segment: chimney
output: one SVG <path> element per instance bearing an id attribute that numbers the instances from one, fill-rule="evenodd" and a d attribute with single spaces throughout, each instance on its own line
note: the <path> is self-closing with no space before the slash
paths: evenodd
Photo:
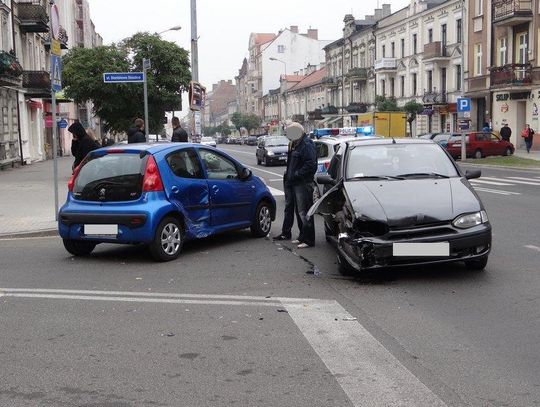
<path id="1" fill-rule="evenodd" d="M 383 13 L 383 17 L 387 17 L 387 16 L 391 15 L 391 4 L 384 4 L 382 5 Z"/>
<path id="2" fill-rule="evenodd" d="M 374 10 L 375 14 L 374 15 L 376 21 L 382 19 L 383 15 L 383 10 L 379 8 L 378 8 Z"/>
<path id="3" fill-rule="evenodd" d="M 213 84 L 212 87 L 212 91 L 215 91 L 217 89 L 218 85 L 219 84 Z"/>
<path id="4" fill-rule="evenodd" d="M 231 85 L 232 85 L 232 80 L 228 80 L 227 83 Z"/>
<path id="5" fill-rule="evenodd" d="M 315 39 L 313 40 L 318 40 L 318 29 L 313 29 L 309 28 L 307 34 L 308 38 Z"/>
<path id="6" fill-rule="evenodd" d="M 290 27 L 290 31 L 294 33 L 298 34 L 299 30 L 299 27 L 296 25 L 291 25 Z"/>

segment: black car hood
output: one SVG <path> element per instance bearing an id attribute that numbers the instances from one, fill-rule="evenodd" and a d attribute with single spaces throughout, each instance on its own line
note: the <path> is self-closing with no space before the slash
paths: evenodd
<path id="1" fill-rule="evenodd" d="M 447 179 L 424 179 L 377 181 L 350 181 L 344 183 L 344 189 L 356 217 L 386 222 L 391 227 L 411 227 L 452 220 L 460 214 L 479 211 L 483 209 L 480 200 L 468 182 L 464 178 L 455 177 Z"/>
<path id="2" fill-rule="evenodd" d="M 267 151 L 271 151 L 274 153 L 287 153 L 288 151 L 288 146 L 267 146 L 266 149 Z"/>

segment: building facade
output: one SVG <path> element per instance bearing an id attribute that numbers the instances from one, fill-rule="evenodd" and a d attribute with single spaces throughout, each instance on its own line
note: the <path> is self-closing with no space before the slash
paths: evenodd
<path id="1" fill-rule="evenodd" d="M 376 95 L 395 99 L 399 107 L 403 106 L 408 102 L 413 101 L 424 105 L 424 111 L 417 117 L 412 136 L 416 136 L 423 133 L 458 131 L 457 98 L 463 95 L 463 74 L 462 70 L 463 58 L 463 13 L 461 0 L 412 0 L 409 6 L 379 21 L 375 32 L 376 40 L 376 59 L 374 67 L 376 76 Z"/>

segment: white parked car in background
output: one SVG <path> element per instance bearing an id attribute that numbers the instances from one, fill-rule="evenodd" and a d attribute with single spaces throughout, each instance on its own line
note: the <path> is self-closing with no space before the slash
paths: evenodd
<path id="1" fill-rule="evenodd" d="M 217 147 L 216 141 L 211 137 L 202 137 L 200 141 L 200 144 L 215 147 Z"/>

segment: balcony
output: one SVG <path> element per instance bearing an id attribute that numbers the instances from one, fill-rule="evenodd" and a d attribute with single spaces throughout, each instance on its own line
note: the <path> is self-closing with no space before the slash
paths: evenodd
<path id="1" fill-rule="evenodd" d="M 48 22 L 49 24 L 49 18 L 47 14 L 46 2 L 39 0 L 17 0 L 16 16 L 20 22 L 20 28 L 22 32 L 29 33 L 44 33 L 49 31 Z"/>
<path id="2" fill-rule="evenodd" d="M 15 55 L 4 51 L 0 51 L 0 86 L 21 86 L 21 77 L 23 70 L 21 65 L 17 59 Z"/>
<path id="3" fill-rule="evenodd" d="M 337 115 L 338 113 L 338 109 L 334 106 L 326 106 L 321 110 L 321 114 L 324 115 Z"/>
<path id="4" fill-rule="evenodd" d="M 293 122 L 304 123 L 305 119 L 305 116 L 302 114 L 295 114 L 292 116 L 292 120 Z"/>
<path id="5" fill-rule="evenodd" d="M 430 91 L 424 91 L 424 94 L 422 99 L 424 104 L 439 105 L 443 105 L 448 103 L 447 100 L 447 96 L 446 91 L 439 91 L 434 90 Z"/>
<path id="6" fill-rule="evenodd" d="M 424 45 L 423 61 L 433 60 L 444 60 L 449 58 L 446 48 L 440 41 L 436 41 L 438 42 L 433 42 Z"/>
<path id="7" fill-rule="evenodd" d="M 395 71 L 397 68 L 397 59 L 395 58 L 382 58 L 380 59 L 375 61 L 374 69 L 377 71 Z"/>
<path id="8" fill-rule="evenodd" d="M 358 81 L 366 81 L 368 77 L 368 73 L 367 68 L 352 68 L 347 74 L 346 76 L 350 79 Z"/>
<path id="9" fill-rule="evenodd" d="M 42 98 L 49 97 L 51 94 L 51 81 L 49 72 L 45 71 L 23 71 L 22 80 L 22 86 L 25 90 L 26 95 L 31 97 Z"/>
<path id="10" fill-rule="evenodd" d="M 492 9 L 492 16 L 494 25 L 499 26 L 513 26 L 532 21 L 533 16 L 532 7 L 532 0 L 493 0 Z"/>
<path id="11" fill-rule="evenodd" d="M 59 41 L 60 43 L 61 49 L 67 50 L 68 48 L 68 43 L 69 37 L 68 39 L 67 31 L 62 27 L 60 27 Z M 44 45 L 47 51 L 50 49 L 50 33 L 45 40 L 45 41 Z"/>
<path id="12" fill-rule="evenodd" d="M 308 112 L 308 120 L 311 121 L 319 120 L 323 120 L 324 118 L 322 115 L 322 110 L 320 109 L 316 109 L 313 111 Z"/>
<path id="13" fill-rule="evenodd" d="M 495 67 L 490 69 L 490 79 L 492 87 L 510 87 L 514 86 L 518 87 L 530 85 L 532 82 L 532 68 L 531 64 L 508 64 L 501 67 Z"/>
<path id="14" fill-rule="evenodd" d="M 348 113 L 352 113 L 356 114 L 361 113 L 366 113 L 367 111 L 367 105 L 363 103 L 357 103 L 353 102 L 346 106 L 345 109 Z"/>
<path id="15" fill-rule="evenodd" d="M 339 85 L 337 78 L 329 77 L 324 77 L 321 82 L 324 86 L 331 87 L 338 87 Z"/>

